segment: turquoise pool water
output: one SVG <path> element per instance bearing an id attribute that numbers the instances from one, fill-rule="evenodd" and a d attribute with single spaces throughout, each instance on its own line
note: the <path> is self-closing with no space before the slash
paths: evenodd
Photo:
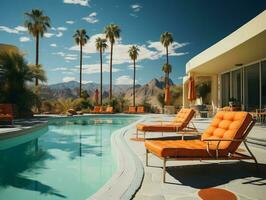
<path id="1" fill-rule="evenodd" d="M 116 162 L 111 151 L 111 135 L 114 131 L 127 125 L 137 120 L 137 117 L 113 117 L 104 116 L 100 117 L 87 117 L 76 120 L 57 120 L 49 123 L 48 129 L 43 129 L 26 136 L 29 138 L 18 138 L 6 141 L 0 141 L 0 200 L 60 200 L 64 199 L 83 200 L 90 196 L 103 186 L 112 175 L 116 169 Z"/>

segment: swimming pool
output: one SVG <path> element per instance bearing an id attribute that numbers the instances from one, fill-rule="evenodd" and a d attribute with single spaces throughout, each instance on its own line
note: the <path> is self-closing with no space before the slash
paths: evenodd
<path id="1" fill-rule="evenodd" d="M 99 190 L 115 172 L 117 166 L 111 150 L 111 134 L 116 130 L 134 122 L 139 118 L 130 116 L 99 116 L 90 116 L 76 119 L 66 119 L 54 120 L 49 123 L 48 129 L 43 129 L 30 134 L 36 136 L 36 138 L 21 144 L 11 147 L 9 143 L 14 143 L 14 139 L 2 142 L 0 153 L 0 199 L 7 200 L 26 200 L 30 199 L 39 200 L 47 200 L 68 199 L 79 200 L 87 198 Z M 8 148 L 3 149 L 4 145 Z"/>

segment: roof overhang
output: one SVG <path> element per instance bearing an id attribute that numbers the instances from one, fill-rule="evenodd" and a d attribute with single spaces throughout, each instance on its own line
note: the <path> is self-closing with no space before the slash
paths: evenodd
<path id="1" fill-rule="evenodd" d="M 205 74 L 218 74 L 225 71 L 229 70 L 240 65 L 250 63 L 254 61 L 266 58 L 266 10 L 260 14 L 231 34 L 217 43 L 210 47 L 191 59 L 186 65 L 186 73 Z"/>

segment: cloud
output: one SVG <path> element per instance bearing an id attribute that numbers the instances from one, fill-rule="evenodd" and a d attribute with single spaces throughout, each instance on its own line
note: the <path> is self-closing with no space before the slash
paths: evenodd
<path id="1" fill-rule="evenodd" d="M 99 20 L 96 18 L 97 14 L 96 12 L 92 12 L 92 13 L 87 16 L 88 17 L 85 17 L 81 18 L 89 23 L 93 24 L 98 22 Z"/>
<path id="2" fill-rule="evenodd" d="M 49 45 L 52 47 L 57 47 L 57 44 L 53 43 Z"/>
<path id="3" fill-rule="evenodd" d="M 30 38 L 28 37 L 20 37 L 19 40 L 21 42 L 29 42 L 30 40 Z"/>
<path id="4" fill-rule="evenodd" d="M 140 65 L 136 65 L 136 70 L 139 70 L 143 68 L 144 67 Z M 134 65 L 130 65 L 127 67 L 131 70 L 133 70 L 134 69 Z"/>
<path id="5" fill-rule="evenodd" d="M 61 33 L 60 31 L 57 35 L 56 33 L 56 37 L 62 37 L 63 35 L 62 31 Z"/>
<path id="6" fill-rule="evenodd" d="M 50 38 L 55 35 L 52 33 L 47 32 L 49 33 L 44 33 L 44 37 L 49 38 Z"/>
<path id="7" fill-rule="evenodd" d="M 68 29 L 65 27 L 57 27 L 57 30 L 60 31 L 66 31 Z"/>
<path id="8" fill-rule="evenodd" d="M 65 82 L 75 81 L 77 79 L 75 77 L 67 76 L 63 78 L 62 81 Z"/>
<path id="9" fill-rule="evenodd" d="M 71 20 L 66 21 L 67 24 L 74 24 L 75 22 Z"/>
<path id="10" fill-rule="evenodd" d="M 16 29 L 15 30 L 19 31 L 20 32 L 27 32 L 28 31 L 26 27 L 22 26 L 18 26 L 14 28 Z"/>
<path id="11" fill-rule="evenodd" d="M 64 59 L 67 60 L 77 60 L 77 57 L 65 56 Z"/>
<path id="12" fill-rule="evenodd" d="M 134 4 L 129 7 L 131 7 L 133 12 L 139 12 L 141 10 L 142 6 L 138 4 Z"/>
<path id="13" fill-rule="evenodd" d="M 63 60 L 69 61 L 73 60 L 77 60 L 77 54 L 67 54 L 63 52 L 56 52 L 51 54 L 56 55 L 63 57 L 65 59 Z"/>
<path id="14" fill-rule="evenodd" d="M 126 75 L 121 75 L 123 76 L 118 77 L 115 82 L 116 85 L 128 85 L 133 84 L 133 79 Z M 136 84 L 138 82 L 136 79 Z"/>
<path id="15" fill-rule="evenodd" d="M 65 56 L 65 53 L 63 52 L 56 52 L 51 54 L 56 55 Z"/>
<path id="16" fill-rule="evenodd" d="M 140 50 L 139 55 L 137 59 L 137 63 L 143 60 L 155 60 L 159 59 L 164 56 L 165 56 L 165 49 L 162 44 L 158 41 L 149 41 L 146 43 L 138 46 Z M 119 39 L 121 40 L 117 40 L 114 46 L 113 63 L 113 64 L 117 64 L 132 63 L 132 60 L 129 58 L 128 51 L 131 46 L 137 44 L 123 44 L 122 38 Z M 105 37 L 105 35 L 103 34 L 96 34 L 92 36 L 91 36 L 90 40 L 88 40 L 87 44 L 83 47 L 85 55 L 99 53 L 96 49 L 95 46 L 95 41 L 97 37 Z M 183 47 L 189 44 L 190 43 L 181 43 L 175 42 L 170 46 L 169 47 L 169 55 L 172 56 L 181 56 L 187 54 L 187 52 L 176 52 L 179 48 Z M 107 48 L 106 51 L 105 55 L 105 59 L 109 60 L 110 58 L 110 48 Z M 71 47 L 67 50 L 77 51 L 81 51 L 80 50 L 79 46 L 76 45 Z"/>
<path id="17" fill-rule="evenodd" d="M 100 73 L 100 64 L 96 63 L 98 64 L 93 64 L 83 65 L 83 73 L 87 74 L 91 74 Z M 110 71 L 109 64 L 103 64 L 102 68 L 103 67 L 102 71 L 103 69 L 103 73 L 107 72 L 109 73 Z M 121 71 L 121 70 L 117 68 L 114 66 L 113 65 L 112 71 L 113 73 Z M 75 67 L 79 69 L 79 66 L 77 66 Z"/>
<path id="18" fill-rule="evenodd" d="M 75 4 L 83 6 L 89 6 L 89 0 L 63 0 L 64 3 L 69 4 Z"/>

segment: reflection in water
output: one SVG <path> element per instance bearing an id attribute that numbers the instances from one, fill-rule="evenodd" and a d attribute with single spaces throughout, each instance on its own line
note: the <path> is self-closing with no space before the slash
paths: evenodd
<path id="1" fill-rule="evenodd" d="M 85 199 L 97 191 L 112 175 L 116 168 L 116 164 L 113 159 L 111 152 L 111 142 L 110 138 L 112 133 L 115 130 L 133 122 L 137 118 L 98 118 L 86 118 L 75 120 L 62 121 L 49 123 L 49 128 L 47 132 L 38 138 L 14 147 L 3 150 L 0 150 L 0 199 L 11 199 L 22 200 L 26 199 L 47 200 L 56 200 L 64 198 L 77 200 L 81 199 Z"/>

